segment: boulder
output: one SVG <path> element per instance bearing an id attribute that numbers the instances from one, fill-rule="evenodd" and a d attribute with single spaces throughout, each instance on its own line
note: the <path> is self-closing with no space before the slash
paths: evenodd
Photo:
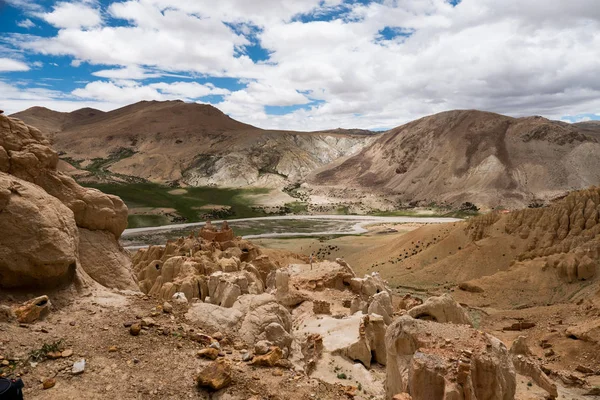
<path id="1" fill-rule="evenodd" d="M 81 266 L 90 277 L 105 287 L 127 290 L 139 290 L 136 280 L 132 272 L 130 259 L 125 253 L 117 241 L 111 233 L 107 231 L 93 231 L 83 228 L 79 228 L 79 257 Z"/>
<path id="2" fill-rule="evenodd" d="M 571 326 L 566 329 L 565 336 L 591 343 L 600 343 L 600 319 L 594 319 L 592 320 L 585 321 L 573 326 Z"/>
<path id="3" fill-rule="evenodd" d="M 408 393 L 416 400 L 436 399 L 451 400 L 474 399 L 485 400 L 513 400 L 516 389 L 516 374 L 507 349 L 498 339 L 465 325 L 445 324 L 432 321 L 414 319 L 409 316 L 402 316 L 394 321 L 387 329 L 385 339 L 387 356 L 386 373 L 386 387 L 387 397 L 391 398 L 398 393 Z"/>
<path id="4" fill-rule="evenodd" d="M 378 315 L 367 315 L 362 317 L 361 323 L 359 326 L 359 336 L 357 341 L 347 347 L 344 353 L 350 359 L 356 361 L 360 361 L 365 367 L 370 368 L 372 363 L 375 362 L 382 365 L 386 365 L 387 355 L 385 345 L 385 341 L 386 325 L 382 316 Z"/>
<path id="5" fill-rule="evenodd" d="M 239 331 L 240 337 L 246 344 L 253 345 L 260 340 L 267 339 L 267 327 L 274 323 L 280 325 L 285 331 L 289 333 L 292 327 L 292 320 L 291 315 L 286 308 L 278 304 L 274 296 L 265 293 L 260 295 L 244 295 L 240 297 L 233 307 L 244 315 Z"/>
<path id="6" fill-rule="evenodd" d="M 368 307 L 368 314 L 377 314 L 382 316 L 386 325 L 389 325 L 392 321 L 393 311 L 392 300 L 390 295 L 387 291 L 383 291 L 374 295 Z"/>
<path id="7" fill-rule="evenodd" d="M 76 272 L 78 260 L 78 251 L 79 233 L 73 217 L 73 213 L 58 200 L 35 185 L 4 173 L 0 173 L 0 233 L 0 287 L 7 288 L 28 287 L 52 287 L 71 280 Z"/>
<path id="8" fill-rule="evenodd" d="M 128 257 L 116 242 L 127 225 L 127 207 L 118 197 L 105 194 L 95 189 L 81 187 L 70 177 L 58 171 L 58 154 L 50 148 L 50 142 L 40 131 L 16 119 L 0 115 L 0 230 L 3 234 L 0 238 L 0 286 L 13 288 L 38 286 L 46 288 L 72 281 L 79 271 L 79 259 L 83 254 L 85 266 L 97 275 L 103 266 L 109 266 L 107 274 L 101 273 L 100 279 L 111 287 L 131 289 L 136 285 L 129 272 L 130 264 Z M 90 241 L 79 242 L 81 238 L 91 236 L 79 233 L 78 228 L 96 232 L 104 232 L 112 237 L 110 244 L 102 243 L 90 249 Z M 90 254 L 95 253 L 99 248 L 103 249 L 95 255 L 95 265 L 91 264 Z M 82 270 L 80 277 L 87 276 Z"/>
<path id="9" fill-rule="evenodd" d="M 237 332 L 241 323 L 244 313 L 234 308 L 226 308 L 207 303 L 193 303 L 190 307 L 185 316 L 191 323 L 205 331 L 212 333 L 218 331 L 233 332 Z"/>
<path id="10" fill-rule="evenodd" d="M 18 322 L 23 323 L 32 323 L 38 320 L 42 319 L 49 313 L 51 304 L 47 296 L 44 295 L 30 300 L 24 303 L 13 311 L 17 318 Z"/>
<path id="11" fill-rule="evenodd" d="M 459 305 L 449 294 L 445 294 L 437 297 L 430 297 L 421 305 L 412 308 L 407 312 L 410 316 L 416 319 L 421 319 L 430 320 L 442 323 L 464 324 L 474 326 L 466 310 Z"/>

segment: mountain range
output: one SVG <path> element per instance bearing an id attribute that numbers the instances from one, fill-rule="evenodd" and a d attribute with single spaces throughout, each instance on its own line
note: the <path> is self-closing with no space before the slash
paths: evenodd
<path id="1" fill-rule="evenodd" d="M 573 124 L 536 117 L 515 118 L 476 110 L 456 110 L 425 117 L 382 133 L 353 129 L 338 129 L 316 132 L 301 132 L 265 130 L 234 120 L 213 106 L 177 101 L 144 101 L 108 112 L 87 108 L 64 114 L 37 106 L 13 115 L 38 128 L 48 135 L 64 161 L 63 167 L 83 180 L 149 181 L 176 186 L 266 187 L 281 188 L 292 183 L 308 187 L 308 192 L 325 196 L 340 190 L 349 197 L 359 197 L 371 192 L 396 198 L 401 202 L 452 204 L 470 202 L 487 207 L 519 207 L 564 196 L 567 192 L 600 184 L 600 124 L 592 121 Z"/>

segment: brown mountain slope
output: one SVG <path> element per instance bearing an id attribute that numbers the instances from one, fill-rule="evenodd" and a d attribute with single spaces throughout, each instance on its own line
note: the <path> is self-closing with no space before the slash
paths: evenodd
<path id="1" fill-rule="evenodd" d="M 373 140 L 373 135 L 343 131 L 302 133 L 298 132 L 264 130 L 234 120 L 212 106 L 178 101 L 159 102 L 153 101 L 136 103 L 110 112 L 94 114 L 81 110 L 66 115 L 36 108 L 18 113 L 18 117 L 29 123 L 39 125 L 44 132 L 54 133 L 54 146 L 75 164 L 84 168 L 101 158 L 105 170 L 116 174 L 137 177 L 160 183 L 175 182 L 197 186 L 215 184 L 221 186 L 245 186 L 249 185 L 280 186 L 301 179 L 311 171 L 340 157 L 352 154 Z"/>
<path id="2" fill-rule="evenodd" d="M 468 110 L 446 112 L 423 118 L 391 130 L 379 137 L 376 141 L 342 163 L 316 172 L 307 179 L 315 186 L 355 187 L 371 191 L 375 189 L 399 195 L 401 200 L 410 201 L 416 200 L 458 203 L 469 201 L 485 206 L 521 207 L 536 199 L 548 200 L 569 191 L 600 184 L 600 145 L 596 136 L 586 133 L 579 127 L 538 117 L 514 118 L 486 112 Z"/>
<path id="3" fill-rule="evenodd" d="M 578 300 L 582 298 L 595 298 L 600 304 L 600 194 L 600 187 L 572 193 L 548 207 L 516 211 L 505 214 L 494 212 L 459 223 L 426 226 L 399 237 L 390 237 L 388 243 L 367 250 L 356 259 L 355 263 L 372 266 L 393 284 L 424 287 L 453 286 L 466 282 L 482 289 L 477 300 L 481 304 L 490 304 L 494 307 L 512 308 L 524 305 L 542 305 Z M 469 292 L 455 292 L 464 296 L 475 296 Z"/>

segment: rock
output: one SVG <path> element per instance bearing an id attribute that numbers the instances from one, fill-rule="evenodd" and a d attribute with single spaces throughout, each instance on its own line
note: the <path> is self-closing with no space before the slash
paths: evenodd
<path id="1" fill-rule="evenodd" d="M 313 312 L 316 314 L 331 314 L 331 305 L 329 302 L 325 301 L 317 300 L 313 300 Z"/>
<path id="2" fill-rule="evenodd" d="M 266 339 L 266 327 L 273 323 L 276 323 L 282 326 L 286 332 L 290 333 L 292 325 L 292 320 L 290 312 L 284 307 L 278 303 L 272 295 L 264 293 L 259 295 L 247 295 L 241 296 L 235 304 L 233 308 L 239 310 L 244 316 L 239 331 L 240 338 L 249 345 L 253 345 L 260 340 Z"/>
<path id="3" fill-rule="evenodd" d="M 146 317 L 141 319 L 141 326 L 144 327 L 152 327 L 156 325 L 156 323 L 154 319 L 150 317 Z"/>
<path id="4" fill-rule="evenodd" d="M 415 319 L 405 315 L 397 319 L 387 328 L 385 339 L 387 353 L 386 376 L 386 387 L 387 399 L 399 393 L 409 393 L 414 400 L 439 399 L 453 400 L 472 399 L 487 399 L 508 400 L 514 398 L 516 389 L 516 374 L 506 347 L 497 339 L 465 325 L 448 324 L 431 321 Z M 450 346 L 446 345 L 446 338 L 453 338 Z"/>
<path id="5" fill-rule="evenodd" d="M 247 362 L 251 361 L 253 359 L 254 355 L 251 353 L 249 352 L 247 352 L 242 354 L 242 361 Z"/>
<path id="6" fill-rule="evenodd" d="M 568 337 L 575 339 L 581 340 L 592 343 L 600 343 L 600 319 L 595 319 L 582 322 L 575 326 L 571 326 L 566 329 L 565 334 Z"/>
<path id="7" fill-rule="evenodd" d="M 251 363 L 252 365 L 269 367 L 273 367 L 279 360 L 283 358 L 283 353 L 281 349 L 277 346 L 273 346 L 266 354 L 262 355 L 256 355 L 253 359 Z"/>
<path id="8" fill-rule="evenodd" d="M 172 297 L 173 302 L 174 302 L 177 304 L 188 304 L 188 300 L 183 292 L 176 292 Z"/>
<path id="9" fill-rule="evenodd" d="M 213 332 L 212 336 L 215 340 L 220 341 L 224 339 L 224 335 L 219 331 L 218 331 L 214 333 Z"/>
<path id="10" fill-rule="evenodd" d="M 244 313 L 234 308 L 224 308 L 213 304 L 203 303 L 196 303 L 191 305 L 188 311 L 185 315 L 188 320 L 193 322 L 193 324 L 208 332 L 216 332 L 222 330 L 229 332 L 237 332 L 244 316 Z"/>
<path id="11" fill-rule="evenodd" d="M 465 291 L 475 293 L 480 293 L 484 292 L 484 289 L 474 284 L 467 282 L 463 282 L 459 284 L 459 289 Z"/>
<path id="12" fill-rule="evenodd" d="M 0 245 L 0 287 L 11 288 L 30 286 L 45 288 L 53 288 L 71 280 L 77 267 L 79 235 L 72 211 L 54 197 L 48 194 L 41 188 L 33 184 L 0 172 Z"/>
<path id="13" fill-rule="evenodd" d="M 30 300 L 26 302 L 21 306 L 15 309 L 14 312 L 17 318 L 18 322 L 23 323 L 32 323 L 36 321 L 45 317 L 49 312 L 51 304 L 47 296 L 44 295 Z"/>
<path id="14" fill-rule="evenodd" d="M 413 399 L 409 394 L 405 393 L 399 393 L 401 394 L 397 394 L 392 397 L 392 400 L 413 400 Z"/>
<path id="15" fill-rule="evenodd" d="M 86 362 L 85 359 L 80 359 L 80 360 L 74 363 L 72 367 L 72 374 L 74 375 L 78 375 L 83 373 L 85 369 Z"/>
<path id="16" fill-rule="evenodd" d="M 109 352 L 116 352 L 118 351 L 118 347 L 113 345 L 114 346 L 110 346 L 108 349 Z"/>
<path id="17" fill-rule="evenodd" d="M 10 322 L 14 320 L 16 318 L 14 313 L 12 309 L 8 306 L 4 305 L 0 305 L 0 322 Z"/>
<path id="18" fill-rule="evenodd" d="M 448 294 L 437 297 L 430 297 L 421 305 L 412 308 L 407 312 L 412 318 L 419 319 L 430 320 L 442 323 L 464 324 L 473 326 L 472 322 L 466 311 Z"/>
<path id="19" fill-rule="evenodd" d="M 173 306 L 168 302 L 164 302 L 162 308 L 164 313 L 169 313 L 169 314 L 173 312 Z"/>
<path id="20" fill-rule="evenodd" d="M 527 337 L 523 336 L 519 336 L 514 342 L 510 350 L 514 367 L 518 373 L 529 377 L 540 387 L 548 392 L 551 397 L 556 398 L 558 395 L 557 387 L 548 377 L 536 363 L 532 357 L 532 353 L 525 342 Z"/>
<path id="21" fill-rule="evenodd" d="M 368 307 L 368 314 L 377 314 L 382 316 L 386 325 L 390 324 L 392 320 L 393 312 L 392 300 L 390 295 L 387 291 L 383 291 L 374 295 L 371 302 Z"/>
<path id="22" fill-rule="evenodd" d="M 208 388 L 214 390 L 220 390 L 230 385 L 232 381 L 231 370 L 230 364 L 224 360 L 219 360 L 213 362 L 206 367 L 197 375 L 195 380 L 197 385 L 200 387 Z"/>
<path id="23" fill-rule="evenodd" d="M 372 363 L 376 362 L 382 365 L 386 365 L 387 355 L 385 345 L 386 324 L 382 316 L 378 315 L 365 315 L 362 318 L 359 328 L 358 340 L 346 348 L 345 355 L 352 360 L 359 361 L 367 368 L 370 368 Z"/>
<path id="24" fill-rule="evenodd" d="M 528 329 L 530 329 L 536 326 L 536 324 L 532 322 L 524 321 L 520 321 L 518 322 L 513 324 L 507 327 L 504 327 L 503 330 L 510 331 L 520 331 Z"/>
<path id="25" fill-rule="evenodd" d="M 219 356 L 219 350 L 214 348 L 205 348 L 198 351 L 197 356 L 201 358 L 205 358 L 209 359 L 214 360 Z"/>
<path id="26" fill-rule="evenodd" d="M 575 370 L 584 374 L 594 374 L 595 372 L 594 370 L 590 368 L 583 365 L 577 365 L 577 366 L 575 369 Z"/>
<path id="27" fill-rule="evenodd" d="M 135 323 L 131 325 L 129 331 L 132 336 L 137 336 L 140 334 L 142 325 L 139 323 Z"/>
<path id="28" fill-rule="evenodd" d="M 43 389 L 46 390 L 52 388 L 56 385 L 56 380 L 53 378 L 48 378 L 44 380 L 42 384 Z"/>
<path id="29" fill-rule="evenodd" d="M 49 359 L 54 360 L 61 358 L 62 358 L 62 353 L 59 351 L 54 351 L 46 353 L 46 357 Z"/>
<path id="30" fill-rule="evenodd" d="M 81 187 L 72 178 L 57 171 L 58 154 L 50 148 L 50 142 L 40 131 L 16 119 L 0 115 L 0 232 L 0 287 L 29 287 L 53 288 L 78 279 L 77 283 L 85 283 L 90 279 L 85 270 L 89 265 L 93 274 L 100 273 L 96 277 L 111 287 L 136 289 L 135 282 L 131 276 L 129 259 L 117 241 L 127 225 L 127 207 L 118 197 L 105 194 L 95 189 Z M 96 236 L 109 235 L 111 240 L 95 241 Z M 101 264 L 107 268 L 98 268 Z"/>
<path id="31" fill-rule="evenodd" d="M 364 314 L 368 314 L 368 308 L 369 304 L 365 301 L 364 301 L 358 296 L 351 301 L 350 312 L 351 314 L 355 314 L 355 313 L 360 311 Z"/>
<path id="32" fill-rule="evenodd" d="M 292 335 L 285 330 L 281 324 L 275 322 L 266 326 L 265 331 L 265 335 L 268 342 L 265 343 L 271 343 L 279 347 L 283 350 L 289 349 L 292 343 L 293 339 Z"/>
<path id="33" fill-rule="evenodd" d="M 107 230 L 93 231 L 79 227 L 79 258 L 82 269 L 93 279 L 97 282 L 106 287 L 124 290 L 139 290 L 137 283 L 132 271 L 131 261 L 128 255 L 124 251 L 113 234 Z"/>
<path id="34" fill-rule="evenodd" d="M 269 352 L 270 349 L 273 345 L 274 344 L 266 340 L 261 340 L 256 343 L 254 349 L 255 354 L 259 355 L 263 355 Z"/>
<path id="35" fill-rule="evenodd" d="M 62 350 L 61 357 L 65 358 L 69 357 L 73 355 L 73 350 L 71 349 L 67 349 L 63 351 Z"/>

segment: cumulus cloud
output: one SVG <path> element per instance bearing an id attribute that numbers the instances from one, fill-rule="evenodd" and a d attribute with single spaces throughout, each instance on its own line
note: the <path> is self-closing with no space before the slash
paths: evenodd
<path id="1" fill-rule="evenodd" d="M 102 22 L 102 18 L 99 10 L 91 6 L 85 2 L 81 3 L 71 2 L 58 2 L 53 7 L 53 11 L 51 12 L 38 14 L 38 16 L 57 28 L 68 28 L 73 29 L 98 27 Z"/>
<path id="2" fill-rule="evenodd" d="M 193 100 L 211 94 L 224 96 L 216 105 L 234 117 L 263 127 L 293 129 L 316 129 L 336 127 L 387 128 L 431 113 L 458 108 L 482 109 L 517 116 L 536 114 L 558 119 L 566 115 L 581 115 L 596 112 L 600 107 L 600 82 L 595 78 L 600 66 L 600 8 L 595 0 L 502 0 L 464 0 L 455 6 L 444 0 L 390 0 L 374 2 L 344 2 L 340 0 L 221 0 L 130 0 L 112 3 L 102 10 L 106 18 L 120 21 L 117 26 L 102 25 L 102 15 L 95 3 L 57 3 L 52 12 L 42 14 L 45 20 L 62 29 L 52 37 L 20 36 L 13 44 L 27 52 L 74 57 L 77 66 L 82 62 L 103 67 L 92 75 L 106 79 L 88 83 L 72 93 L 80 98 L 111 102 L 180 98 Z M 231 92 L 195 82 L 145 83 L 174 73 L 238 79 L 245 87 Z M 298 108 L 285 115 L 266 115 L 265 105 Z M 260 48 L 267 59 L 252 59 L 251 48 Z M 74 12 L 74 7 L 82 7 L 84 17 Z"/>
<path id="3" fill-rule="evenodd" d="M 17 71 L 27 71 L 31 68 L 28 65 L 20 61 L 8 58 L 0 58 L 0 72 Z"/>

